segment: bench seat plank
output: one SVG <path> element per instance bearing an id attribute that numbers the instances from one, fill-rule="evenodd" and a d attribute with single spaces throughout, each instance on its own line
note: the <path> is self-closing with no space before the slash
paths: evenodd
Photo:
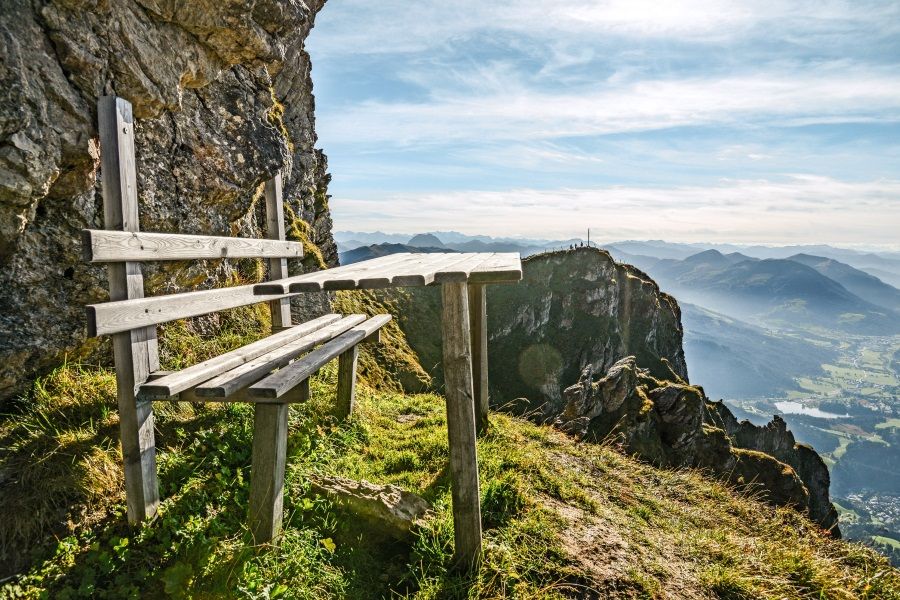
<path id="1" fill-rule="evenodd" d="M 95 263 L 129 261 L 157 261 L 230 258 L 303 258 L 303 243 L 272 239 L 244 238 L 179 234 L 101 230 L 86 229 L 82 231 L 84 257 L 86 261 Z"/>
<path id="2" fill-rule="evenodd" d="M 141 398 L 149 400 L 159 400 L 173 397 L 181 392 L 246 363 L 273 350 L 312 333 L 341 319 L 340 314 L 328 314 L 302 324 L 297 325 L 208 360 L 175 372 L 154 378 L 141 386 L 139 392 Z"/>
<path id="3" fill-rule="evenodd" d="M 308 378 L 324 365 L 344 352 L 366 339 L 391 320 L 391 315 L 377 315 L 356 326 L 304 356 L 248 388 L 248 395 L 257 398 L 261 401 L 265 399 L 275 400 L 279 398 Z"/>
<path id="4" fill-rule="evenodd" d="M 258 381 L 272 371 L 286 366 L 300 354 L 318 345 L 329 341 L 365 321 L 367 316 L 361 315 L 348 315 L 340 320 L 273 350 L 209 380 L 195 387 L 194 391 L 198 397 L 226 398 L 232 394 Z"/>

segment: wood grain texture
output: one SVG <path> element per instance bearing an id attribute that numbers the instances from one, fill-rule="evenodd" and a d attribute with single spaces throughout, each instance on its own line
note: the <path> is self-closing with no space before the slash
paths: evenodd
<path id="1" fill-rule="evenodd" d="M 293 292 L 314 292 L 324 290 L 324 282 L 347 280 L 354 281 L 383 266 L 402 262 L 409 259 L 414 255 L 407 253 L 398 253 L 362 262 L 338 267 L 323 271 L 295 276 L 276 281 L 260 283 L 256 285 L 256 292 L 261 295 L 270 294 L 288 294 L 293 288 Z"/>
<path id="2" fill-rule="evenodd" d="M 414 269 L 407 269 L 391 276 L 391 283 L 393 287 L 421 286 L 430 285 L 442 271 L 454 268 L 479 256 L 475 253 L 430 253 L 417 255 L 420 257 Z"/>
<path id="3" fill-rule="evenodd" d="M 283 216 L 282 181 L 281 175 L 279 171 L 274 177 L 265 183 L 264 192 L 266 203 L 267 235 L 272 240 L 285 241 L 285 228 Z M 292 323 L 290 298 L 284 297 L 269 301 L 273 332 L 283 327 L 289 327 Z M 283 258 L 270 258 L 268 278 L 273 281 L 288 277 L 288 269 L 287 260 Z"/>
<path id="4" fill-rule="evenodd" d="M 359 348 L 356 344 L 338 356 L 338 372 L 337 379 L 335 416 L 339 419 L 343 419 L 348 417 L 353 413 L 355 406 L 356 376 Z"/>
<path id="5" fill-rule="evenodd" d="M 471 358 L 471 336 L 469 320 L 467 284 L 463 283 L 442 284 L 442 343 L 450 464 L 452 507 L 454 522 L 454 561 L 460 568 L 471 569 L 481 558 L 481 516 Z"/>
<path id="6" fill-rule="evenodd" d="M 87 262 L 100 263 L 126 261 L 156 261 L 235 258 L 303 258 L 303 247 L 301 243 L 264 239 L 224 237 L 180 234 L 92 230 L 87 229 L 82 231 L 84 257 Z"/>
<path id="7" fill-rule="evenodd" d="M 186 390 L 251 361 L 271 351 L 284 346 L 319 330 L 340 320 L 341 314 L 328 314 L 299 325 L 291 327 L 257 341 L 179 371 L 162 376 L 156 376 L 140 387 L 139 397 L 146 400 L 160 400 L 170 398 Z"/>
<path id="8" fill-rule="evenodd" d="M 391 319 L 391 315 L 377 315 L 356 326 L 304 356 L 248 388 L 250 394 L 259 398 L 277 399 L 293 389 L 297 384 L 306 379 L 327 363 L 374 333 Z"/>
<path id="9" fill-rule="evenodd" d="M 496 253 L 478 253 L 470 255 L 466 260 L 451 267 L 443 269 L 435 275 L 434 282 L 438 284 L 455 282 L 459 283 L 468 281 L 470 273 L 477 267 L 486 261 L 496 256 Z"/>
<path id="10" fill-rule="evenodd" d="M 515 282 L 522 279 L 522 272 L 521 259 L 519 253 L 498 253 L 493 256 L 473 269 L 470 274 L 468 279 L 469 283 L 488 283 Z"/>
<path id="11" fill-rule="evenodd" d="M 287 440 L 289 404 L 256 404 L 254 408 L 254 416 L 249 507 L 249 528 L 256 544 L 272 543 L 280 534 L 282 529 L 284 480 Z"/>
<path id="12" fill-rule="evenodd" d="M 256 294 L 294 293 L 326 290 L 371 289 L 394 287 L 422 286 L 448 282 L 508 283 L 520 280 L 522 276 L 520 256 L 515 253 L 399 253 L 316 273 L 297 276 L 278 281 L 256 284 Z"/>
<path id="13" fill-rule="evenodd" d="M 151 403 L 137 400 L 137 387 L 145 382 L 150 373 L 159 369 L 158 345 L 154 326 L 122 331 L 113 337 L 112 342 L 116 371 L 117 393 L 128 519 L 130 523 L 137 523 L 155 516 L 159 505 L 153 412 Z M 138 232 L 138 210 L 134 146 L 134 128 L 131 104 L 121 98 L 106 96 L 98 101 L 98 122 L 101 146 L 101 170 L 105 228 L 112 230 Z M 143 279 L 139 264 L 134 262 L 109 264 L 108 273 L 111 300 L 127 302 L 143 297 Z"/>
<path id="14" fill-rule="evenodd" d="M 238 391 L 255 383 L 275 369 L 281 369 L 287 366 L 302 353 L 318 345 L 329 341 L 364 322 L 366 319 L 365 315 L 349 315 L 340 320 L 275 349 L 211 379 L 193 388 L 199 397 L 226 398 Z"/>
<path id="15" fill-rule="evenodd" d="M 285 295 L 255 295 L 253 284 L 247 285 L 166 295 L 132 300 L 116 301 L 86 306 L 88 317 L 88 332 L 90 336 L 106 335 L 167 322 L 174 320 L 207 314 L 221 310 L 281 299 Z"/>
<path id="16" fill-rule="evenodd" d="M 474 401 L 476 424 L 476 433 L 480 436 L 486 432 L 488 427 L 489 398 L 488 393 L 488 347 L 486 297 L 485 284 L 470 284 L 468 289 L 472 357 L 472 366 Z"/>

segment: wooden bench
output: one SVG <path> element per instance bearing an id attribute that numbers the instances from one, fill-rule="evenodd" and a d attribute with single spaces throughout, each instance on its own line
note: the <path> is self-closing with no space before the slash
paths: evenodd
<path id="1" fill-rule="evenodd" d="M 309 398 L 309 378 L 330 360 L 339 358 L 336 414 L 346 416 L 353 412 L 358 344 L 377 339 L 379 329 L 392 318 L 388 315 L 374 316 L 329 314 L 299 325 L 292 325 L 289 298 L 296 293 L 257 295 L 252 285 L 145 298 L 140 262 L 153 261 L 228 258 L 268 258 L 270 278 L 287 278 L 287 259 L 303 257 L 302 244 L 285 240 L 280 174 L 265 184 L 268 239 L 255 239 L 139 232 L 132 114 L 130 104 L 121 98 L 103 97 L 98 104 L 105 229 L 83 231 L 84 255 L 89 262 L 108 263 L 110 302 L 87 307 L 89 336 L 112 335 L 115 360 L 128 518 L 133 524 L 153 516 L 159 505 L 152 401 L 177 399 L 195 402 L 249 402 L 255 404 L 251 475 L 250 529 L 257 543 L 269 542 L 280 533 L 289 405 Z M 266 301 L 270 304 L 274 334 L 177 372 L 161 372 L 159 366 L 156 326 L 166 322 Z"/>
<path id="2" fill-rule="evenodd" d="M 515 253 L 398 254 L 319 272 L 288 277 L 287 259 L 302 257 L 302 245 L 285 241 L 280 175 L 265 183 L 267 240 L 139 232 L 131 106 L 120 98 L 104 97 L 99 104 L 105 231 L 85 231 L 85 251 L 88 261 L 109 263 L 110 302 L 87 306 L 89 335 L 112 335 L 116 367 L 121 434 L 129 521 L 138 522 L 154 515 L 159 502 L 155 458 L 152 401 L 166 399 L 254 403 L 254 419 L 249 526 L 257 543 L 273 540 L 281 529 L 288 405 L 308 399 L 308 378 L 331 359 L 338 357 L 337 415 L 346 416 L 353 410 L 358 344 L 374 340 L 390 316 L 326 315 L 303 324 L 291 325 L 289 297 L 315 291 L 440 285 L 442 303 L 441 325 L 456 562 L 467 567 L 477 562 L 481 551 L 481 524 L 476 437 L 487 425 L 488 405 L 486 284 L 518 282 L 522 277 L 521 258 Z M 174 373 L 159 371 L 156 325 L 260 302 L 269 302 L 274 334 L 261 340 Z M 260 257 L 269 259 L 269 282 L 144 298 L 140 261 L 223 258 Z"/>

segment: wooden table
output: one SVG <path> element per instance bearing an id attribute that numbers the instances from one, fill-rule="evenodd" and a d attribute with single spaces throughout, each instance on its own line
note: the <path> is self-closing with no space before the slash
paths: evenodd
<path id="1" fill-rule="evenodd" d="M 469 567 L 479 560 L 481 552 L 481 525 L 476 436 L 487 426 L 488 398 L 486 305 L 485 285 L 493 283 L 515 283 L 523 278 L 519 253 L 401 253 L 313 273 L 258 284 L 253 287 L 255 295 L 272 297 L 303 292 L 440 285 L 442 298 L 442 343 L 455 541 L 455 559 L 460 566 Z"/>

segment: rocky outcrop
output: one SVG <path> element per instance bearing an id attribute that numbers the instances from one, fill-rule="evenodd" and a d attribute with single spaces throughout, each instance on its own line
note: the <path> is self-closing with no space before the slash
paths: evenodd
<path id="1" fill-rule="evenodd" d="M 674 298 L 661 292 L 655 282 L 634 267 L 616 263 L 605 251 L 589 248 L 535 255 L 523 260 L 523 280 L 517 285 L 488 287 L 490 405 L 552 423 L 580 438 L 592 441 L 616 440 L 625 450 L 660 466 L 702 468 L 743 487 L 756 490 L 775 504 L 806 508 L 816 522 L 837 534 L 836 515 L 828 497 L 828 469 L 812 449 L 795 444 L 792 435 L 776 422 L 764 431 L 749 424 L 739 424 L 723 404 L 709 402 L 701 387 L 690 385 L 683 351 L 680 308 Z M 431 368 L 440 386 L 440 300 L 435 290 L 415 290 L 408 292 L 390 292 L 399 310 L 399 322 L 426 370 Z"/>
<path id="2" fill-rule="evenodd" d="M 763 427 L 757 426 L 746 420 L 740 422 L 722 402 L 709 404 L 712 420 L 720 427 L 726 431 L 736 447 L 766 453 L 791 466 L 804 483 L 809 493 L 809 512 L 813 519 L 838 535 L 838 513 L 830 501 L 830 477 L 827 465 L 814 449 L 807 445 L 797 443 L 793 435 L 787 428 L 785 421 L 778 415 L 773 416 L 772 421 Z"/>
<path id="3" fill-rule="evenodd" d="M 285 199 L 295 234 L 315 250 L 306 262 L 309 268 L 337 262 L 327 202 L 327 165 L 324 155 L 316 150 L 310 63 L 303 44 L 322 1 L 176 2 L 169 0 L 11 0 L 0 5 L 0 400 L 21 390 L 25 382 L 63 360 L 82 355 L 94 348 L 84 341 L 83 305 L 105 299 L 105 270 L 81 262 L 79 229 L 102 226 L 102 206 L 98 183 L 97 96 L 114 93 L 132 102 L 136 118 L 137 168 L 142 230 L 260 237 L 264 228 L 258 185 L 281 169 L 285 175 Z M 233 263 L 215 261 L 190 265 L 178 264 L 146 273 L 149 293 L 168 292 L 186 286 L 214 286 L 234 277 L 254 277 L 254 264 L 243 270 Z M 305 310 L 325 309 L 315 303 Z"/>
<path id="4" fill-rule="evenodd" d="M 566 406 L 555 422 L 559 428 L 587 441 L 618 443 L 627 452 L 664 467 L 691 467 L 709 471 L 728 480 L 740 488 L 757 493 L 774 504 L 812 510 L 811 497 L 802 479 L 795 470 L 769 453 L 737 446 L 724 429 L 718 427 L 710 411 L 714 409 L 700 389 L 686 384 L 655 379 L 647 370 L 639 368 L 634 357 L 630 356 L 619 361 L 597 379 L 590 366 L 586 368 L 577 383 L 563 390 Z"/>
<path id="5" fill-rule="evenodd" d="M 580 248 L 573 251 L 552 252 L 529 257 L 523 261 L 523 279 L 518 285 L 490 287 L 488 298 L 488 314 L 490 338 L 490 376 L 492 397 L 497 404 L 519 397 L 529 398 L 532 410 L 539 410 L 551 418 L 559 414 L 566 404 L 561 391 L 576 381 L 587 367 L 594 373 L 606 372 L 622 357 L 633 355 L 639 365 L 658 378 L 687 382 L 688 374 L 682 347 L 682 332 L 679 307 L 673 298 L 661 292 L 649 276 L 628 265 L 617 264 L 605 251 L 592 248 Z"/>
<path id="6" fill-rule="evenodd" d="M 352 515 L 354 519 L 363 521 L 371 532 L 400 540 L 410 539 L 415 528 L 430 514 L 432 507 L 428 502 L 419 496 L 392 485 L 381 485 L 339 477 L 315 475 L 311 479 L 311 488 L 314 493 L 327 498 Z"/>

